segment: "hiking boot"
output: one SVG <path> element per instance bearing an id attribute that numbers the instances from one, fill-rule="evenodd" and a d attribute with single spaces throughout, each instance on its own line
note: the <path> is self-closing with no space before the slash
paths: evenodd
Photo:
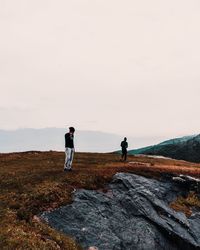
<path id="1" fill-rule="evenodd" d="M 71 167 L 70 169 L 66 168 L 65 168 L 64 169 L 65 172 L 72 171 Z"/>

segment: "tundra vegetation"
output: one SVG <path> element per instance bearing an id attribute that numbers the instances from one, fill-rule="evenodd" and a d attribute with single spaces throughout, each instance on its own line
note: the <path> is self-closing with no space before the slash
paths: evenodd
<path id="1" fill-rule="evenodd" d="M 73 171 L 68 173 L 63 172 L 64 158 L 64 153 L 51 151 L 47 152 L 40 152 L 32 151 L 30 152 L 18 153 L 0 154 L 0 219 L 1 223 L 0 228 L 0 243 L 1 249 L 56 249 L 79 250 L 81 248 L 73 239 L 54 230 L 40 220 L 37 216 L 41 212 L 53 209 L 72 202 L 72 195 L 74 191 L 81 188 L 93 190 L 99 189 L 106 192 L 106 185 L 112 180 L 112 176 L 118 172 L 127 172 L 137 174 L 151 178 L 159 178 L 165 173 L 184 174 L 188 174 L 195 177 L 200 177 L 200 164 L 191 163 L 182 161 L 167 159 L 154 158 L 142 156 L 129 156 L 129 161 L 132 164 L 120 162 L 120 156 L 116 154 L 76 153 L 73 165 Z M 178 211 L 183 211 L 189 217 L 194 206 L 200 208 L 200 200 L 197 194 L 193 192 L 186 197 L 177 197 L 169 206 Z"/>

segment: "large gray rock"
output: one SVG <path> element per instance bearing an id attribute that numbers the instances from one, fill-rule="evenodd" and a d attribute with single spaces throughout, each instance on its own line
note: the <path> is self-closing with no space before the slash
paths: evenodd
<path id="1" fill-rule="evenodd" d="M 50 225 L 60 231 L 72 236 L 86 249 L 91 246 L 96 246 L 100 250 L 146 250 L 167 249 L 171 250 L 180 249 L 200 249 L 200 214 L 198 213 L 188 218 L 182 213 L 178 213 L 168 207 L 168 203 L 173 199 L 184 190 L 177 184 L 170 181 L 158 181 L 131 174 L 119 173 L 114 176 L 113 182 L 109 186 L 108 192 L 104 193 L 96 191 L 82 190 L 77 191 L 74 195 L 74 201 L 72 204 L 62 207 L 51 212 L 46 212 L 41 215 Z"/>

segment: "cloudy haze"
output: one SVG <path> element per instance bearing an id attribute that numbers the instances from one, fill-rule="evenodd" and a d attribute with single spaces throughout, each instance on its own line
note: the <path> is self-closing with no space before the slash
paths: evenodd
<path id="1" fill-rule="evenodd" d="M 199 113 L 200 101 L 200 32 L 199 28 L 200 20 L 200 0 L 170 0 L 166 1 L 156 0 L 87 0 L 53 0 L 36 0 L 32 1 L 22 0 L 0 0 L 0 29 L 1 33 L 0 46 L 0 129 L 13 129 L 29 127 L 35 128 L 48 127 L 61 127 L 72 125 L 81 130 L 95 130 L 121 134 L 125 133 L 132 136 L 175 136 L 198 133 L 200 125 Z"/>

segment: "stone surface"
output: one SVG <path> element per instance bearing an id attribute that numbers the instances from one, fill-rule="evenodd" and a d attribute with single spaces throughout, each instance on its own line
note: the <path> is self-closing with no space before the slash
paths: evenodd
<path id="1" fill-rule="evenodd" d="M 81 245 L 85 249 L 94 246 L 101 250 L 119 250 L 166 249 L 172 250 L 179 249 L 200 249 L 200 216 L 199 212 L 188 218 L 182 213 L 178 213 L 168 207 L 168 203 L 174 199 L 178 195 L 187 192 L 187 185 L 184 189 L 177 179 L 168 179 L 160 181 L 126 173 L 119 173 L 114 176 L 113 182 L 109 185 L 107 193 L 88 190 L 80 190 L 75 193 L 73 203 L 50 212 L 46 212 L 41 215 L 50 225 L 58 230 L 74 237 Z"/>

